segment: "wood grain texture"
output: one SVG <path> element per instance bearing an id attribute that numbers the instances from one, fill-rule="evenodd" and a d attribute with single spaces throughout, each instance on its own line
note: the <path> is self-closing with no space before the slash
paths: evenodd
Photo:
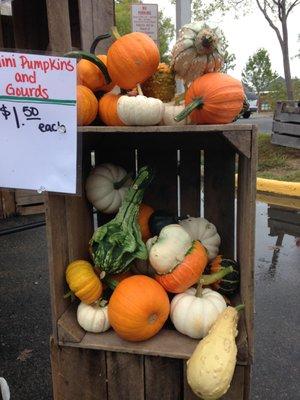
<path id="1" fill-rule="evenodd" d="M 40 214 L 45 212 L 45 205 L 43 204 L 36 204 L 38 205 L 24 206 L 17 206 L 16 210 L 17 214 L 24 215 L 33 215 Z"/>
<path id="2" fill-rule="evenodd" d="M 272 127 L 273 132 L 275 132 L 281 134 L 286 134 L 300 137 L 300 115 L 298 116 L 299 120 L 299 123 L 289 123 L 285 122 L 273 121 L 273 129 Z"/>
<path id="3" fill-rule="evenodd" d="M 96 36 L 109 32 L 114 23 L 114 2 L 110 0 L 98 1 L 100 0 L 78 0 L 79 8 L 79 16 L 81 32 L 81 46 L 83 50 L 89 51 L 90 48 L 93 41 Z M 106 54 L 109 47 L 113 41 L 112 39 L 106 39 L 100 42 L 96 50 L 96 54 Z"/>
<path id="4" fill-rule="evenodd" d="M 122 399 L 123 400 L 144 400 L 144 357 L 139 355 L 106 352 L 107 382 L 107 388 L 108 400 Z"/>
<path id="5" fill-rule="evenodd" d="M 53 336 L 56 341 L 58 340 L 57 326 L 57 322 L 69 305 L 69 300 L 63 298 L 64 294 L 68 291 L 67 285 L 65 281 L 65 270 L 69 260 L 68 253 L 68 242 L 67 227 L 66 214 L 65 197 L 61 195 L 57 195 L 49 193 L 46 196 L 46 226 L 48 250 L 48 258 L 50 281 L 50 286 L 51 304 L 52 316 Z"/>
<path id="6" fill-rule="evenodd" d="M 291 147 L 296 149 L 300 149 L 300 138 L 295 136 L 291 136 L 283 134 L 273 133 L 271 137 L 271 143 L 287 147 Z"/>
<path id="7" fill-rule="evenodd" d="M 235 153 L 230 145 L 223 140 L 218 140 L 214 150 L 205 150 L 204 155 L 204 217 L 216 226 L 218 232 L 221 238 L 220 254 L 224 254 L 227 258 L 234 258 L 234 218 L 235 178 Z"/>
<path id="8" fill-rule="evenodd" d="M 2 210 L 3 218 L 6 218 L 15 214 L 16 212 L 15 195 L 15 191 L 11 189 L 1 189 L 0 192 L 2 206 Z"/>
<path id="9" fill-rule="evenodd" d="M 182 374 L 182 360 L 147 356 L 145 359 L 145 399 L 149 400 L 153 399 L 176 400 L 181 400 Z"/>
<path id="10" fill-rule="evenodd" d="M 189 215 L 195 217 L 200 216 L 200 206 L 201 184 L 201 153 L 200 149 L 196 149 L 192 150 L 186 150 L 184 149 L 180 151 L 180 165 L 179 169 L 180 177 L 180 192 L 181 216 Z"/>
<path id="11" fill-rule="evenodd" d="M 241 298 L 245 306 L 245 317 L 248 340 L 249 362 L 251 363 L 253 359 L 253 336 L 254 290 L 253 286 L 254 282 L 254 256 L 255 234 L 255 213 L 256 191 L 257 146 L 257 132 L 254 127 L 252 134 L 251 159 L 242 156 L 239 157 L 238 191 L 237 202 L 237 256 L 241 269 L 241 279 L 240 292 Z"/>
<path id="12" fill-rule="evenodd" d="M 62 52 L 64 53 L 71 50 L 72 47 L 71 34 L 68 0 L 59 0 L 61 1 L 53 0 L 46 0 L 47 8 L 48 23 L 49 33 L 49 42 L 51 50 L 57 52 Z"/>
<path id="13" fill-rule="evenodd" d="M 247 135 L 245 134 L 241 135 L 239 131 L 235 131 L 223 132 L 222 134 L 234 148 L 237 152 L 244 155 L 248 158 L 250 157 L 251 153 L 251 130 L 249 130 Z"/>
<path id="14" fill-rule="evenodd" d="M 41 50 L 46 50 L 49 40 L 48 35 L 46 1 L 44 0 L 31 0 L 29 1 L 17 0 L 12 1 L 12 16 L 14 31 L 14 35 L 15 47 L 20 49 Z"/>
<path id="15" fill-rule="evenodd" d="M 76 348 L 64 348 L 57 346 L 53 340 L 51 344 L 51 358 L 53 382 L 53 390 L 54 400 L 101 400 L 107 398 L 106 369 L 106 357 L 104 352 L 96 352 L 88 350 Z"/>
<path id="16" fill-rule="evenodd" d="M 70 347 L 78 347 L 96 350 L 105 350 L 109 351 L 148 355 L 165 357 L 183 359 L 188 359 L 191 355 L 199 342 L 199 340 L 190 338 L 174 330 L 168 329 L 162 329 L 159 333 L 152 338 L 144 342 L 131 342 L 125 341 L 118 337 L 114 331 L 110 330 L 99 335 L 98 334 L 86 333 L 80 342 L 62 340 L 59 344 Z M 238 325 L 239 335 L 237 338 L 238 356 L 237 357 L 239 365 L 246 365 L 248 361 L 248 357 L 245 322 L 243 318 L 241 318 Z M 59 321 L 63 320 L 64 329 L 70 332 L 70 336 L 74 337 L 74 321 L 70 321 L 70 315 L 71 311 L 67 310 L 66 315 L 64 314 Z"/>
<path id="17" fill-rule="evenodd" d="M 78 306 L 78 302 L 73 302 L 67 309 L 58 321 L 58 339 L 60 343 L 69 342 L 73 342 L 78 343 L 82 340 L 86 333 L 80 326 L 77 321 L 77 317 L 76 315 Z"/>

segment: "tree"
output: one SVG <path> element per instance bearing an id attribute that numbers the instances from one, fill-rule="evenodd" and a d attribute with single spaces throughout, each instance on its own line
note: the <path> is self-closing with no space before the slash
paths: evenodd
<path id="1" fill-rule="evenodd" d="M 234 69 L 236 64 L 235 63 L 236 57 L 234 53 L 230 53 L 228 47 L 229 49 L 229 44 L 223 32 L 224 31 L 220 31 L 221 35 L 221 44 L 222 50 L 221 48 L 223 58 L 224 60 L 223 66 L 221 71 L 225 73 L 226 73 L 230 70 L 232 70 Z"/>
<path id="2" fill-rule="evenodd" d="M 287 95 L 285 82 L 283 78 L 278 78 L 270 84 L 268 88 L 268 92 L 265 97 L 272 109 L 275 109 L 276 103 L 278 101 L 287 99 Z M 293 91 L 295 99 L 300 99 L 300 79 L 296 78 L 294 78 L 293 80 L 292 78 L 292 83 Z"/>
<path id="3" fill-rule="evenodd" d="M 174 36 L 174 26 L 172 23 L 171 18 L 164 16 L 162 11 L 159 11 L 158 18 L 158 31 L 159 47 L 161 60 L 165 62 L 169 60 L 169 53 L 168 55 L 169 44 Z M 116 23 L 119 33 L 123 35 L 131 32 L 130 7 L 131 3 L 142 3 L 142 1 L 130 0 L 116 0 L 115 9 L 116 19 Z"/>
<path id="4" fill-rule="evenodd" d="M 260 48 L 252 57 L 249 57 L 248 61 L 242 73 L 242 79 L 243 83 L 255 89 L 256 93 L 260 92 L 270 85 L 270 83 L 278 77 L 277 73 L 272 71 L 270 58 L 267 49 Z"/>

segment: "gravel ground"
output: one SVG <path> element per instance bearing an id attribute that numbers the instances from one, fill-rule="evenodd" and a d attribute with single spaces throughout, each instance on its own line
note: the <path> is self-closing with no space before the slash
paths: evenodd
<path id="1" fill-rule="evenodd" d="M 52 400 L 49 352 L 49 337 L 51 330 L 49 289 L 45 227 L 37 228 L 0 236 L 0 313 L 1 317 L 0 332 L 0 376 L 4 376 L 9 382 L 12 400 Z M 255 320 L 255 355 L 254 374 L 252 384 L 252 400 L 290 400 L 296 398 L 300 391 L 299 378 L 300 374 L 299 329 L 299 320 L 300 250 L 294 237 L 285 234 L 282 248 L 274 248 L 276 238 L 268 236 L 269 229 L 267 225 L 267 205 L 260 203 L 257 208 L 255 292 L 256 309 Z M 31 219 L 18 218 L 0 223 L 0 230 L 9 226 L 23 225 Z"/>

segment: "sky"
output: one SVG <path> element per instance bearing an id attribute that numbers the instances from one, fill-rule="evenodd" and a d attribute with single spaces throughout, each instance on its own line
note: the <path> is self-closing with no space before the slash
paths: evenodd
<path id="1" fill-rule="evenodd" d="M 284 76 L 282 56 L 281 49 L 277 37 L 275 33 L 256 6 L 251 14 L 235 19 L 234 14 L 229 12 L 224 17 L 218 16 L 208 24 L 212 27 L 218 27 L 223 30 L 229 44 L 229 50 L 236 55 L 236 68 L 228 73 L 241 80 L 241 73 L 249 57 L 253 55 L 259 48 L 266 48 L 269 53 L 273 68 L 279 75 Z M 290 63 L 292 77 L 296 76 L 300 78 L 300 58 L 291 58 L 297 54 L 300 48 L 300 42 L 297 41 L 300 33 L 300 5 L 293 10 L 288 19 L 289 39 L 289 46 L 291 59 Z M 159 5 L 159 8 L 163 10 L 165 15 L 171 17 L 175 26 L 176 16 L 175 6 L 173 6 L 169 0 L 149 0 L 144 3 L 155 3 Z"/>

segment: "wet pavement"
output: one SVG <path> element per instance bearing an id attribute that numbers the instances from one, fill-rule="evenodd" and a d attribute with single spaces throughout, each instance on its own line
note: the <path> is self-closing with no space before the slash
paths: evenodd
<path id="1" fill-rule="evenodd" d="M 300 241 L 295 238 L 300 236 L 299 212 L 295 210 L 288 211 L 276 206 L 269 207 L 263 203 L 257 203 L 256 238 L 255 303 L 255 355 L 254 374 L 252 384 L 252 400 L 289 400 L 299 398 L 300 388 L 300 335 L 299 331 L 300 321 L 299 303 L 300 271 Z M 40 227 L 19 232 L 1 235 L 1 229 L 29 223 L 31 218 L 24 219 L 20 218 L 0 223 L 0 376 L 6 377 L 10 386 L 12 400 L 52 400 L 49 352 L 49 337 L 51 330 L 49 289 L 45 227 Z M 34 217 L 37 222 L 41 217 Z"/>

